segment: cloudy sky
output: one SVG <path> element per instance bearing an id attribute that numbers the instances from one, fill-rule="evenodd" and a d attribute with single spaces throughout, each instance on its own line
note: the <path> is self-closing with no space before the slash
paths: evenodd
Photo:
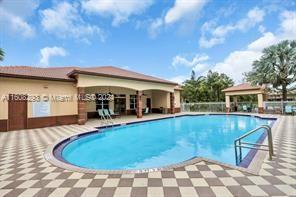
<path id="1" fill-rule="evenodd" d="M 199 75 L 205 74 L 209 69 L 225 73 L 234 79 L 239 84 L 243 79 L 242 73 L 249 71 L 254 60 L 259 58 L 263 48 L 285 39 L 296 39 L 296 2 L 292 0 L 173 0 L 71 0 L 0 0 L 0 46 L 6 53 L 5 59 L 0 65 L 24 65 L 50 67 L 57 66 L 80 66 L 84 67 L 95 66 L 111 65 L 180 82 L 189 77 L 192 69 Z"/>

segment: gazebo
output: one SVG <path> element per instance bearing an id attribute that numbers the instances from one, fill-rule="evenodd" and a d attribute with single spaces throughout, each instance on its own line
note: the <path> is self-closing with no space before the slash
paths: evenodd
<path id="1" fill-rule="evenodd" d="M 241 84 L 227 88 L 223 90 L 222 90 L 225 94 L 226 111 L 229 112 L 230 112 L 230 99 L 231 95 L 233 98 L 233 102 L 237 104 L 237 96 L 244 95 L 257 95 L 258 105 L 258 112 L 260 113 L 264 113 L 264 108 L 263 103 L 266 98 L 266 92 L 264 87 L 262 86 L 252 86 L 252 85 L 248 83 L 245 83 Z"/>

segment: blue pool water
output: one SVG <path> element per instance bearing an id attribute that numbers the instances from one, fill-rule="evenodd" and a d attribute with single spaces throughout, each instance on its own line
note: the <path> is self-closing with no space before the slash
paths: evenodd
<path id="1" fill-rule="evenodd" d="M 185 161 L 194 157 L 198 156 L 207 158 L 230 164 L 235 164 L 234 147 L 233 143 L 236 138 L 249 131 L 261 125 L 271 125 L 274 120 L 266 119 L 262 119 L 249 116 L 227 115 L 203 115 L 199 116 L 186 116 L 139 123 L 111 128 L 103 129 L 101 133 L 95 133 L 81 137 L 67 144 L 62 151 L 62 156 L 64 160 L 74 165 L 86 168 L 95 169 L 115 170 L 122 169 L 137 169 L 161 167 Z M 252 142 L 256 142 L 264 131 L 261 131 L 247 138 L 246 141 Z M 245 156 L 249 150 L 244 150 L 243 155 Z"/>

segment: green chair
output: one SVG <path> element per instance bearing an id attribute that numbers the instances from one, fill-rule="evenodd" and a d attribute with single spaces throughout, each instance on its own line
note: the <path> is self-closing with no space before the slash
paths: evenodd
<path id="1" fill-rule="evenodd" d="M 286 105 L 285 108 L 285 114 L 293 114 L 293 110 L 291 105 Z"/>
<path id="2" fill-rule="evenodd" d="M 99 116 L 101 120 L 105 120 L 106 118 L 104 114 L 102 109 L 98 109 L 97 111 Z"/>

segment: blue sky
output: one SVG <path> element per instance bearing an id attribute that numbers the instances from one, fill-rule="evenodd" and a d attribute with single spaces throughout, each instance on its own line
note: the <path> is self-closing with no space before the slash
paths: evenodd
<path id="1" fill-rule="evenodd" d="M 57 66 L 83 66 L 81 67 L 112 65 L 147 74 L 179 82 L 189 77 L 192 69 L 196 71 L 197 75 L 205 75 L 209 69 L 225 73 L 234 79 L 238 83 L 243 81 L 242 73 L 250 70 L 252 62 L 260 57 L 263 48 L 285 39 L 296 39 L 296 2 L 291 0 L 265 0 L 261 1 L 253 0 L 164 0 L 160 1 L 152 0 L 60 0 L 0 0 L 0 46 L 5 52 L 5 59 L 0 65 L 24 65 L 50 67 Z"/>

